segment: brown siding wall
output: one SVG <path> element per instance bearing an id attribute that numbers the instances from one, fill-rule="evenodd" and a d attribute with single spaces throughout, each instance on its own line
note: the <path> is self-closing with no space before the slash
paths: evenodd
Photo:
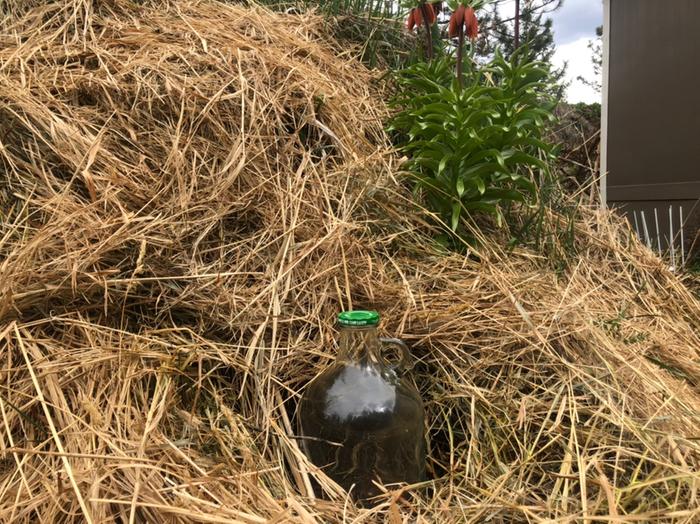
<path id="1" fill-rule="evenodd" d="M 609 51 L 607 189 L 608 203 L 623 204 L 626 211 L 657 208 L 668 223 L 668 206 L 683 204 L 689 224 L 698 222 L 689 211 L 695 207 L 693 200 L 700 198 L 700 28 L 700 0 L 610 0 L 610 47 Z M 694 237 L 696 230 L 687 230 L 685 237 Z"/>

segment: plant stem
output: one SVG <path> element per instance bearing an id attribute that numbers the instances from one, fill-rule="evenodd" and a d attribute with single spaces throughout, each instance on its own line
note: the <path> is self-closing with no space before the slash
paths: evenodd
<path id="1" fill-rule="evenodd" d="M 463 24 L 459 26 L 458 41 L 458 45 L 456 59 L 457 59 L 456 70 L 458 85 L 461 91 L 463 85 L 462 71 L 463 63 L 463 58 L 464 36 L 464 28 Z"/>
<path id="2" fill-rule="evenodd" d="M 520 43 L 520 0 L 515 0 L 515 13 L 514 44 L 514 51 L 518 50 Z"/>
<path id="3" fill-rule="evenodd" d="M 428 9 L 425 2 L 420 4 L 421 13 L 426 32 L 426 58 L 428 61 L 432 60 L 433 54 L 432 31 L 432 27 L 428 21 Z"/>

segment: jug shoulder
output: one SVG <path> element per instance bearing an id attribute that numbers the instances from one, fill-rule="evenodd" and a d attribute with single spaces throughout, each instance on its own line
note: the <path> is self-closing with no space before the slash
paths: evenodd
<path id="1" fill-rule="evenodd" d="M 315 412 L 315 417 L 324 419 L 331 424 L 346 424 L 352 426 L 360 426 L 367 430 L 390 426 L 396 422 L 397 417 L 403 419 L 422 418 L 423 407 L 418 393 L 408 386 L 392 371 L 371 366 L 351 365 L 337 365 L 330 369 L 311 384 L 305 396 L 306 406 L 301 408 Z"/>

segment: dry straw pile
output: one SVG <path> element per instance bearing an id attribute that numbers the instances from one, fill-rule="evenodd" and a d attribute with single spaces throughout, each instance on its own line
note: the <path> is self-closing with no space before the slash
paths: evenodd
<path id="1" fill-rule="evenodd" d="M 126 0 L 78 0 L 19 6 L 0 25 L 0 459 L 0 521 L 5 522 L 600 522 L 698 522 L 700 501 L 698 464 L 700 348 L 698 302 L 670 271 L 610 218 L 590 212 L 575 225 L 578 255 L 561 264 L 525 249 L 505 255 L 493 241 L 472 258 L 438 252 L 401 183 L 381 125 L 387 110 L 369 72 L 329 38 L 322 18 L 277 15 L 260 8 L 188 1 L 138 5 Z M 412 375 L 427 404 L 430 480 L 417 497 L 401 497 L 401 488 L 393 485 L 375 509 L 358 509 L 299 452 L 293 417 L 300 390 L 335 356 L 333 316 L 350 306 L 380 309 L 386 331 L 410 342 L 417 362 Z"/>

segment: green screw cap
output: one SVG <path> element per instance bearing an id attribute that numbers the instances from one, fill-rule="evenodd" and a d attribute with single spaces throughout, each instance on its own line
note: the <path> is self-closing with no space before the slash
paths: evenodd
<path id="1" fill-rule="evenodd" d="M 352 326 L 356 327 L 365 326 L 376 326 L 379 322 L 381 316 L 375 311 L 356 310 L 358 311 L 344 311 L 338 315 L 338 323 L 342 326 Z"/>

